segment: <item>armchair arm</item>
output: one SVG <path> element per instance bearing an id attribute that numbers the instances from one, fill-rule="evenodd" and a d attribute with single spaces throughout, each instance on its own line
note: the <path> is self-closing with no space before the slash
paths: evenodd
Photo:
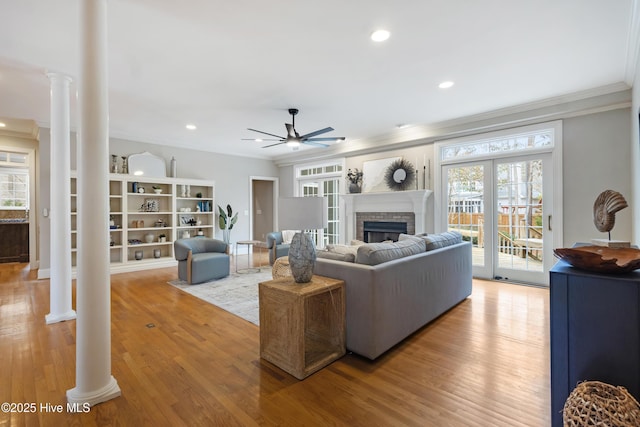
<path id="1" fill-rule="evenodd" d="M 266 235 L 267 240 L 266 245 L 268 249 L 271 249 L 278 245 L 283 243 L 283 241 L 282 232 L 271 232 Z"/>

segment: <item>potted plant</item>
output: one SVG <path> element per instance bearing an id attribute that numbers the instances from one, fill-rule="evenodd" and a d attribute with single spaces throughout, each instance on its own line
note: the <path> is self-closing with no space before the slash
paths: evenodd
<path id="1" fill-rule="evenodd" d="M 159 242 L 163 243 L 166 242 L 166 235 L 163 233 L 158 236 Z"/>
<path id="2" fill-rule="evenodd" d="M 237 221 L 238 217 L 237 211 L 234 216 L 231 206 L 227 204 L 225 212 L 218 204 L 219 216 L 218 221 L 219 227 L 223 232 L 223 239 L 225 243 L 229 246 L 230 242 L 230 232 L 234 225 Z"/>
<path id="3" fill-rule="evenodd" d="M 346 177 L 349 182 L 349 193 L 361 193 L 361 184 L 363 175 L 362 171 L 359 171 L 357 167 L 353 169 L 349 169 Z"/>

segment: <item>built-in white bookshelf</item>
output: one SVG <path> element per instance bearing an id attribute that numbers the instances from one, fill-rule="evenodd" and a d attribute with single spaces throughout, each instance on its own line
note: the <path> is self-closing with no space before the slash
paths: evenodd
<path id="1" fill-rule="evenodd" d="M 144 178 L 121 174 L 109 174 L 109 223 L 104 226 L 109 227 L 110 241 L 110 263 L 112 272 L 132 271 L 176 265 L 173 249 L 173 243 L 177 238 L 198 236 L 215 237 L 215 184 L 209 181 L 175 178 Z M 75 269 L 77 258 L 77 173 L 71 172 L 71 218 L 72 264 Z"/>

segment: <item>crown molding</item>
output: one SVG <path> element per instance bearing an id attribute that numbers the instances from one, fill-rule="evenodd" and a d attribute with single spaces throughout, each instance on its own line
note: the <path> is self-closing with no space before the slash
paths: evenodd
<path id="1" fill-rule="evenodd" d="M 278 167 L 294 165 L 302 161 L 312 161 L 340 157 L 350 157 L 423 145 L 442 140 L 549 121 L 569 118 L 584 115 L 630 107 L 632 97 L 630 87 L 623 82 L 613 84 L 528 103 L 428 125 L 417 125 L 389 134 L 367 139 L 349 141 L 315 152 L 289 154 L 275 158 L 274 162 Z"/>

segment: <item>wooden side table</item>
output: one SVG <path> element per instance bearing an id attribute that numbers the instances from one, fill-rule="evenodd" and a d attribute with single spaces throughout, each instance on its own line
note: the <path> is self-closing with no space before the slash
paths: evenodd
<path id="1" fill-rule="evenodd" d="M 291 276 L 259 283 L 260 356 L 299 379 L 303 379 L 341 357 L 345 354 L 345 302 L 344 281 L 315 275 L 310 282 L 305 284 L 297 284 Z"/>

